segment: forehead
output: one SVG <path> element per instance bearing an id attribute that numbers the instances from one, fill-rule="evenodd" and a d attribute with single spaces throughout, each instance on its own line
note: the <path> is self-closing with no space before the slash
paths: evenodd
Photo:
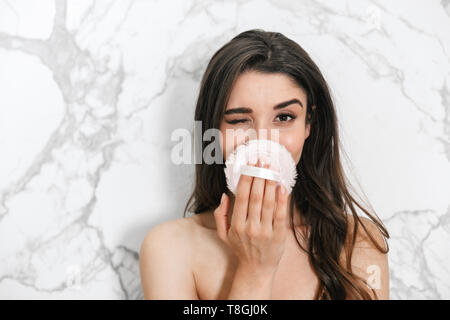
<path id="1" fill-rule="evenodd" d="M 253 109 L 255 108 L 267 106 L 272 106 L 276 104 L 293 98 L 297 98 L 302 101 L 303 105 L 306 106 L 307 100 L 306 93 L 295 81 L 285 74 L 279 73 L 262 73 L 254 71 L 249 71 L 240 75 L 235 82 L 231 91 L 228 103 L 229 107 L 245 106 Z"/>

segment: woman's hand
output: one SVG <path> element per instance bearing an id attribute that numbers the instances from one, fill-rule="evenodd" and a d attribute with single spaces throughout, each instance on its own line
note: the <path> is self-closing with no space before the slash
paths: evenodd
<path id="1" fill-rule="evenodd" d="M 231 248 L 237 257 L 239 266 L 248 268 L 255 271 L 264 270 L 275 271 L 283 254 L 287 232 L 287 194 L 285 188 L 280 185 L 279 190 L 275 181 L 249 176 L 242 174 L 238 183 L 230 227 L 228 223 L 228 214 L 229 198 L 226 194 L 222 195 L 221 203 L 214 212 L 218 236 L 223 241 Z"/>

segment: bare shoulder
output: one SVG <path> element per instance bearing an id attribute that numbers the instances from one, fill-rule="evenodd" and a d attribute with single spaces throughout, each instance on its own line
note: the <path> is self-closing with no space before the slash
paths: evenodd
<path id="1" fill-rule="evenodd" d="M 185 218 L 182 218 L 164 222 L 155 226 L 148 231 L 142 242 L 140 250 L 139 259 L 141 282 L 144 293 L 144 298 L 149 299 L 196 299 L 197 295 L 193 273 L 191 260 L 192 254 L 192 221 Z"/>
<path id="2" fill-rule="evenodd" d="M 368 218 L 364 217 L 358 216 L 359 220 L 355 222 L 356 219 L 353 216 L 349 216 L 348 220 L 349 222 L 348 228 L 347 243 L 351 242 L 354 232 L 355 224 L 357 225 L 357 229 L 355 243 L 355 247 L 367 248 L 371 248 L 376 249 L 377 246 L 381 248 L 385 251 L 387 249 L 384 236 L 378 225 L 374 222 Z"/>
<path id="3" fill-rule="evenodd" d="M 349 226 L 348 239 L 346 245 L 349 248 L 353 236 L 355 223 L 358 224 L 356 236 L 351 258 L 351 264 L 353 273 L 363 278 L 369 288 L 375 289 L 378 299 L 389 299 L 389 271 L 387 251 L 388 247 L 383 234 L 378 225 L 368 218 L 362 217 L 358 217 L 360 221 L 355 221 L 354 217 L 349 217 Z M 344 264 L 348 260 L 345 256 L 346 253 L 344 249 L 341 256 Z M 373 242 L 375 241 L 377 245 Z"/>
<path id="4" fill-rule="evenodd" d="M 158 237 L 162 237 L 169 236 L 170 238 L 174 238 L 174 240 L 180 239 L 180 237 L 188 237 L 192 227 L 192 223 L 189 218 L 180 218 L 176 219 L 163 222 L 155 226 L 148 231 L 144 239 Z M 178 237 L 174 237 L 175 234 Z"/>

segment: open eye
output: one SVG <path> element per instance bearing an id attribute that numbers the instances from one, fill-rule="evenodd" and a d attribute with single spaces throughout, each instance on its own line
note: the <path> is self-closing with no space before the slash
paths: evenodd
<path id="1" fill-rule="evenodd" d="M 280 114 L 276 117 L 279 118 L 286 119 L 286 117 L 290 117 L 291 119 L 284 120 L 280 120 L 280 122 L 286 122 L 294 120 L 297 117 L 287 113 L 281 113 L 283 114 Z"/>

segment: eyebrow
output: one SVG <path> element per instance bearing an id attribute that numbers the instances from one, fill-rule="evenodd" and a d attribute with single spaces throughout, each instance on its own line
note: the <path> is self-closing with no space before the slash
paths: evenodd
<path id="1" fill-rule="evenodd" d="M 296 99 L 292 99 L 287 101 L 279 103 L 273 107 L 273 110 L 276 110 L 284 108 L 292 104 L 297 103 L 303 108 L 303 105 L 300 100 Z M 228 114 L 245 113 L 252 113 L 252 109 L 244 107 L 240 107 L 242 108 L 235 108 L 226 110 L 224 114 Z"/>

